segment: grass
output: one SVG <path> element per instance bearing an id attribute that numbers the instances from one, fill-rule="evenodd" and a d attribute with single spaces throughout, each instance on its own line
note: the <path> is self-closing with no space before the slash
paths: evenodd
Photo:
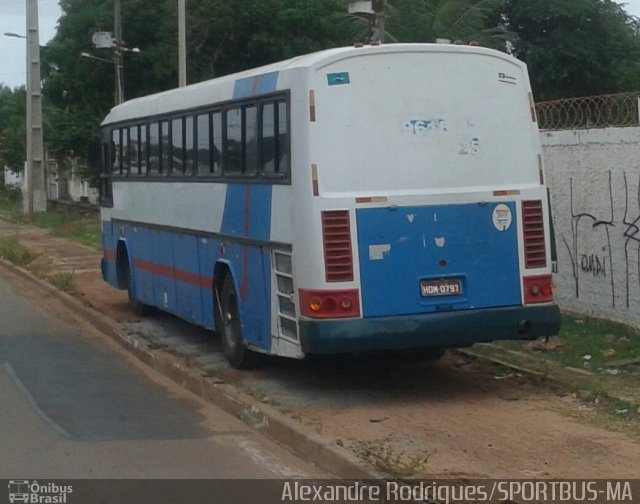
<path id="1" fill-rule="evenodd" d="M 16 237 L 9 238 L 0 238 L 0 257 L 18 266 L 25 268 L 34 260 L 36 256 L 31 250 L 20 243 Z"/>
<path id="2" fill-rule="evenodd" d="M 532 354 L 539 353 L 546 359 L 554 361 L 564 366 L 585 369 L 593 371 L 605 371 L 612 375 L 619 372 L 610 370 L 618 368 L 633 372 L 640 371 L 640 362 L 624 365 L 624 361 L 640 357 L 640 333 L 632 327 L 619 323 L 604 320 L 569 314 L 564 314 L 560 333 L 557 340 L 553 340 L 551 345 L 547 347 L 537 343 L 503 342 L 503 346 L 513 349 L 523 350 Z"/>
<path id="3" fill-rule="evenodd" d="M 73 292 L 75 288 L 74 284 L 75 280 L 75 273 L 58 273 L 46 278 L 50 283 L 57 288 L 66 292 Z"/>
<path id="4" fill-rule="evenodd" d="M 13 222 L 18 222 L 23 217 L 22 208 L 22 196 L 19 190 L 8 187 L 0 187 L 0 215 Z"/>
<path id="5" fill-rule="evenodd" d="M 99 217 L 94 211 L 54 204 L 50 204 L 48 212 L 35 214 L 33 224 L 38 227 L 49 230 L 51 235 L 76 241 L 93 247 L 97 249 L 101 249 L 101 233 Z M 6 220 L 18 224 L 25 224 L 26 220 L 22 210 L 22 199 L 20 191 L 9 188 L 0 188 L 0 216 Z"/>
<path id="6" fill-rule="evenodd" d="M 564 345 L 553 353 L 565 365 L 575 367 L 588 367 L 592 369 L 600 368 L 609 364 L 640 356 L 640 334 L 632 328 L 623 324 L 597 319 L 590 319 L 568 315 L 563 318 L 563 325 L 560 336 L 560 342 Z"/>

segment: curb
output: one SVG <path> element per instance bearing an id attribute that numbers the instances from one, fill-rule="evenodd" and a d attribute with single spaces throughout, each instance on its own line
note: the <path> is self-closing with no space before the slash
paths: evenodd
<path id="1" fill-rule="evenodd" d="M 238 418 L 253 430 L 263 435 L 277 444 L 286 448 L 295 455 L 312 463 L 322 470 L 339 478 L 359 480 L 366 479 L 382 479 L 386 477 L 367 464 L 361 461 L 351 453 L 319 435 L 303 430 L 299 424 L 266 405 L 258 403 L 233 385 L 215 376 L 202 374 L 199 370 L 189 367 L 184 358 L 178 357 L 154 346 L 142 338 L 122 333 L 117 322 L 87 305 L 80 300 L 37 277 L 27 270 L 0 258 L 0 267 L 36 286 L 43 292 L 53 297 L 108 338 L 115 342 L 142 363 L 203 400 Z"/>

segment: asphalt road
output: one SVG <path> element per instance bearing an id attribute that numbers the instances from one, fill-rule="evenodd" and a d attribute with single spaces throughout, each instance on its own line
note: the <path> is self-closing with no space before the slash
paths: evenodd
<path id="1" fill-rule="evenodd" d="M 322 477 L 317 470 L 283 450 L 226 413 L 192 396 L 170 382 L 151 374 L 113 344 L 80 324 L 73 327 L 38 308 L 22 286 L 7 284 L 8 274 L 0 269 L 0 479 L 69 478 L 270 478 Z"/>

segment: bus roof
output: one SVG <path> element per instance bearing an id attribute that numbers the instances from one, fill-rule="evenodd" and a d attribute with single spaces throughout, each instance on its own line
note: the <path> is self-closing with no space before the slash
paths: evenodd
<path id="1" fill-rule="evenodd" d="M 519 66 L 525 66 L 522 62 L 504 53 L 492 49 L 475 46 L 448 44 L 384 44 L 386 45 L 357 47 L 353 46 L 330 49 L 295 57 L 287 60 L 197 83 L 130 100 L 113 108 L 103 121 L 102 125 L 167 113 L 182 109 L 195 108 L 217 102 L 232 99 L 230 95 L 225 98 L 219 98 L 219 90 L 226 85 L 232 87 L 237 80 L 270 73 L 277 73 L 302 68 L 320 68 L 338 61 L 365 55 L 421 52 L 446 53 L 464 53 L 489 56 L 506 60 Z"/>

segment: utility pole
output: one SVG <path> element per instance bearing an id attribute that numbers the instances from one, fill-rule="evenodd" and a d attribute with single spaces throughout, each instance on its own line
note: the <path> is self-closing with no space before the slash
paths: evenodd
<path id="1" fill-rule="evenodd" d="M 380 44 L 383 44 L 385 41 L 385 15 L 384 17 L 385 0 L 378 0 L 373 2 L 373 5 L 375 13 L 375 23 L 378 30 Z"/>
<path id="2" fill-rule="evenodd" d="M 123 64 L 122 46 L 123 48 L 122 33 L 121 10 L 121 0 L 114 0 L 114 38 L 115 38 L 113 54 L 113 58 L 115 69 L 115 101 L 116 105 L 120 104 L 124 102 Z"/>
<path id="3" fill-rule="evenodd" d="M 47 208 L 47 202 L 45 186 L 43 136 L 42 119 L 42 105 L 39 37 L 38 0 L 26 0 L 26 38 L 27 52 L 27 112 L 26 123 L 27 135 L 27 162 L 25 174 L 27 186 L 27 200 L 26 211 L 29 222 L 33 221 L 34 212 L 45 212 Z"/>
<path id="4" fill-rule="evenodd" d="M 179 45 L 179 87 L 183 87 L 187 85 L 186 64 L 186 21 L 185 4 L 186 0 L 178 0 L 178 23 Z"/>

